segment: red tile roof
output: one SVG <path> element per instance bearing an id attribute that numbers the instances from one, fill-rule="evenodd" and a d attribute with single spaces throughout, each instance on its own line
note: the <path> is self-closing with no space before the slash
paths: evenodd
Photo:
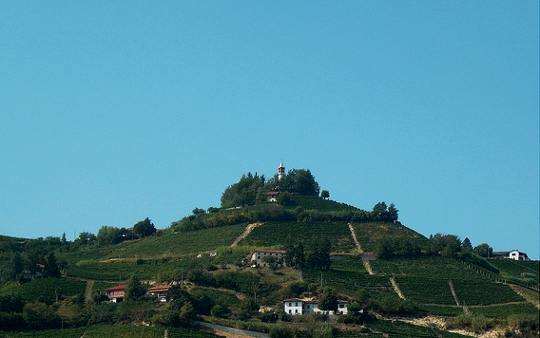
<path id="1" fill-rule="evenodd" d="M 127 284 L 122 284 L 124 285 L 120 285 L 110 288 L 109 288 L 105 290 L 106 292 L 119 291 L 123 291 L 127 288 Z"/>

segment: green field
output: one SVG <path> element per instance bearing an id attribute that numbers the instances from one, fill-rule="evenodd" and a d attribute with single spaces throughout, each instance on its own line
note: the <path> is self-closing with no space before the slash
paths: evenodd
<path id="1" fill-rule="evenodd" d="M 0 331 L 0 337 L 11 338 L 71 338 L 84 336 L 86 338 L 131 338 L 135 337 L 140 338 L 163 338 L 165 330 L 163 327 L 155 326 L 117 325 L 95 325 L 88 327 L 44 330 L 35 331 L 13 332 L 4 332 Z M 173 338 L 186 338 L 190 337 L 197 338 L 206 338 L 219 337 L 215 335 L 201 331 L 196 328 L 168 328 L 168 337 Z"/>
<path id="2" fill-rule="evenodd" d="M 294 241 L 302 240 L 307 245 L 313 242 L 326 238 L 332 243 L 332 252 L 353 252 L 356 248 L 350 231 L 346 222 L 268 222 L 261 226 L 256 228 L 244 239 L 239 244 L 244 245 L 258 247 L 271 247 L 277 245 L 284 245 L 288 241 Z"/>
<path id="3" fill-rule="evenodd" d="M 34 281 L 11 288 L 2 292 L 4 294 L 19 294 L 25 301 L 30 302 L 41 301 L 50 304 L 56 301 L 56 297 L 58 294 L 59 299 L 72 296 L 83 294 L 86 288 L 86 282 L 71 280 L 63 278 L 43 278 L 34 280 Z"/>
<path id="4" fill-rule="evenodd" d="M 375 250 L 377 242 L 384 239 L 395 238 L 404 238 L 419 241 L 426 241 L 425 237 L 399 223 L 383 223 L 379 222 L 361 223 L 357 223 L 353 222 L 353 227 L 357 238 L 363 250 L 367 252 L 372 252 Z"/>

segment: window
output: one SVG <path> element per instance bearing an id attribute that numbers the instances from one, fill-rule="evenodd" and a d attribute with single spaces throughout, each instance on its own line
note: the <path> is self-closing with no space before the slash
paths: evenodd
<path id="1" fill-rule="evenodd" d="M 298 303 L 295 303 L 296 308 L 298 305 Z"/>

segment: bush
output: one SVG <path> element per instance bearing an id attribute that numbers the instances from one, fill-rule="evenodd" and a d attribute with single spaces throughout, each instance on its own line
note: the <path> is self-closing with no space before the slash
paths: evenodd
<path id="1" fill-rule="evenodd" d="M 314 338 L 329 338 L 333 337 L 334 331 L 334 330 L 333 326 L 329 324 L 325 324 L 319 328 L 314 330 L 313 335 Z"/>
<path id="2" fill-rule="evenodd" d="M 218 304 L 213 306 L 210 312 L 212 316 L 217 317 L 221 317 L 225 314 L 225 310 L 222 306 Z"/>

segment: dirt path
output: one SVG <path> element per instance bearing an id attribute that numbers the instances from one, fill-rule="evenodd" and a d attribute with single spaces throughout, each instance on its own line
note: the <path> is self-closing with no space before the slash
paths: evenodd
<path id="1" fill-rule="evenodd" d="M 240 241 L 249 235 L 253 229 L 259 226 L 261 226 L 265 223 L 250 223 L 252 224 L 248 224 L 244 232 L 237 238 L 235 240 L 231 245 L 231 247 L 233 247 L 237 245 L 239 241 Z"/>
<path id="2" fill-rule="evenodd" d="M 396 281 L 394 277 L 391 277 L 390 280 L 394 290 L 401 299 L 404 300 L 406 299 L 404 295 L 400 289 L 399 286 Z"/>
<path id="3" fill-rule="evenodd" d="M 369 254 L 364 254 L 361 256 L 362 262 L 367 272 L 371 275 L 375 275 L 375 273 L 372 268 L 369 261 L 374 259 L 374 256 Z"/>
<path id="4" fill-rule="evenodd" d="M 86 285 L 85 294 L 85 299 L 87 302 L 92 300 L 92 293 L 94 282 L 94 280 L 88 280 Z"/>
<path id="5" fill-rule="evenodd" d="M 364 253 L 363 249 L 362 249 L 360 244 L 356 236 L 356 234 L 353 227 L 352 223 L 348 223 L 349 228 L 356 246 L 357 248 L 358 253 L 360 254 Z"/>
<path id="6" fill-rule="evenodd" d="M 453 280 L 449 280 L 449 286 L 452 294 L 457 306 L 460 306 L 458 297 L 456 292 L 455 291 L 452 281 Z"/>

